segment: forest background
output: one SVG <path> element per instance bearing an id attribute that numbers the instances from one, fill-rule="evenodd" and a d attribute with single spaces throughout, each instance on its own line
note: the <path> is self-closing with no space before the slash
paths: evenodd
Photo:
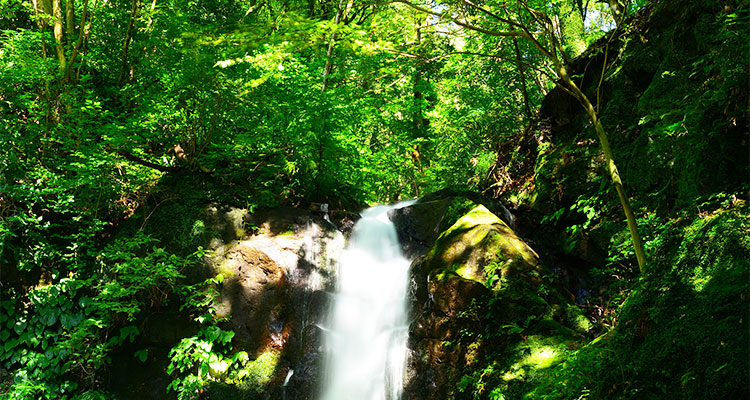
<path id="1" fill-rule="evenodd" d="M 209 312 L 211 279 L 201 281 L 190 270 L 201 261 L 201 229 L 190 216 L 207 204 L 216 203 L 254 210 L 328 202 L 333 209 L 358 210 L 370 204 L 417 197 L 447 188 L 503 201 L 527 227 L 526 235 L 546 249 L 555 262 L 582 265 L 599 289 L 588 303 L 599 320 L 595 337 L 617 325 L 625 298 L 641 289 L 652 319 L 682 320 L 691 303 L 708 314 L 731 309 L 726 318 L 682 321 L 696 336 L 664 332 L 662 340 L 685 339 L 679 346 L 699 348 L 700 370 L 678 369 L 673 358 L 662 368 L 636 358 L 621 362 L 634 370 L 664 368 L 662 377 L 694 395 L 709 387 L 726 394 L 747 385 L 747 325 L 748 67 L 749 9 L 746 1 L 564 0 L 423 2 L 198 0 L 0 0 L 0 347 L 0 394 L 9 398 L 106 397 L 104 378 L 113 352 L 138 337 L 137 322 L 146 308 L 175 306 L 201 320 L 196 339 L 214 343 L 222 357 L 231 358 L 231 336 Z M 659 303 L 660 290 L 682 281 L 685 285 L 686 307 Z M 172 354 L 173 367 L 182 372 L 201 367 L 185 348 Z M 629 386 L 598 388 L 600 395 L 640 388 L 629 379 Z M 703 376 L 708 369 L 737 373 L 730 379 Z M 708 285 L 716 275 L 734 284 Z M 174 390 L 187 394 L 186 383 L 177 379 Z"/>

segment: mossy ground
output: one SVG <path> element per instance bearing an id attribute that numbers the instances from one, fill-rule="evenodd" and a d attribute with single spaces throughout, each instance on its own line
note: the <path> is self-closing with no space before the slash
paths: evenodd
<path id="1" fill-rule="evenodd" d="M 750 238 L 747 234 L 750 224 L 746 206 L 739 206 L 668 227 L 667 240 L 660 245 L 647 274 L 640 279 L 621 308 L 616 328 L 577 350 L 561 346 L 553 340 L 529 336 L 524 343 L 529 348 L 506 373 L 495 370 L 496 363 L 486 366 L 502 380 L 495 388 L 495 394 L 507 399 L 535 398 L 546 399 L 725 399 L 746 397 L 750 376 L 747 366 L 750 306 L 747 287 L 750 280 Z"/>

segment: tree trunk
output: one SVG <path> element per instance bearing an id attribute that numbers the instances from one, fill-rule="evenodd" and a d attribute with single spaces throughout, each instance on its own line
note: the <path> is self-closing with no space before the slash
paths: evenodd
<path id="1" fill-rule="evenodd" d="M 622 181 L 615 163 L 614 158 L 607 135 L 598 117 L 596 110 L 588 98 L 577 86 L 570 78 L 565 67 L 558 65 L 558 72 L 563 82 L 567 87 L 575 96 L 589 116 L 593 124 L 602 148 L 605 158 L 605 163 L 613 183 L 618 194 L 619 199 L 625 213 L 640 272 L 644 272 L 646 258 L 641 238 L 638 231 L 636 219 L 624 189 Z"/>
<path id="2" fill-rule="evenodd" d="M 73 46 L 68 64 L 64 74 L 63 82 L 67 83 L 71 81 L 71 76 L 74 64 L 82 44 L 87 36 L 87 31 L 90 31 L 90 20 L 87 25 L 86 21 L 88 14 L 87 8 L 88 0 L 84 0 L 81 18 L 80 29 L 77 41 L 73 45 Z M 73 36 L 71 33 L 67 40 L 72 40 Z"/>
<path id="3" fill-rule="evenodd" d="M 416 57 L 415 72 L 413 80 L 413 103 L 414 111 L 412 116 L 413 120 L 413 138 L 419 138 L 424 137 L 424 118 L 422 110 L 424 100 L 424 96 L 420 89 L 422 81 L 422 72 L 418 61 L 420 57 Z M 416 52 L 419 54 L 422 41 L 421 30 L 421 20 L 418 20 L 416 24 L 415 33 Z M 415 151 L 419 151 L 416 148 Z"/>
<path id="4" fill-rule="evenodd" d="M 336 33 L 334 32 L 330 37 L 326 55 L 326 62 L 323 74 L 322 92 L 326 91 L 328 83 L 328 79 L 333 67 L 333 53 L 335 45 Z M 338 25 L 342 20 L 346 18 L 346 15 L 353 5 L 353 0 L 349 0 L 344 8 L 344 0 L 339 0 L 339 2 L 336 14 L 334 18 L 334 24 Z"/>
<path id="5" fill-rule="evenodd" d="M 609 6 L 616 24 L 619 27 L 624 18 L 627 13 L 627 0 L 608 0 L 607 2 Z"/>
<path id="6" fill-rule="evenodd" d="M 53 0 L 52 4 L 53 24 L 53 31 L 56 44 L 55 47 L 61 72 L 64 72 L 66 68 L 66 59 L 63 44 L 64 37 L 63 36 L 63 22 L 61 0 Z"/>
<path id="7" fill-rule="evenodd" d="M 331 34 L 328 45 L 326 55 L 326 62 L 323 73 L 322 92 L 325 92 L 327 88 L 328 78 L 332 70 L 333 54 L 336 36 L 335 32 Z M 343 11 L 343 0 L 339 0 L 339 4 L 337 10 L 334 20 L 334 24 L 337 25 L 339 24 Z"/>
<path id="8" fill-rule="evenodd" d="M 129 45 L 131 41 L 136 18 L 138 11 L 140 0 L 133 0 L 130 16 L 125 38 L 123 42 L 123 47 L 121 59 L 121 64 L 120 71 L 117 83 L 117 86 L 121 86 L 124 82 L 127 72 L 127 65 L 128 53 Z"/>
<path id="9" fill-rule="evenodd" d="M 66 37 L 67 45 L 71 46 L 71 42 L 75 36 L 75 10 L 73 0 L 65 0 L 65 13 Z"/>
<path id="10" fill-rule="evenodd" d="M 521 84 L 522 93 L 524 102 L 526 117 L 530 119 L 531 117 L 531 112 L 528 94 L 526 84 L 524 69 L 519 46 L 518 42 L 516 37 L 513 37 L 513 42 L 515 50 L 517 62 Z"/>

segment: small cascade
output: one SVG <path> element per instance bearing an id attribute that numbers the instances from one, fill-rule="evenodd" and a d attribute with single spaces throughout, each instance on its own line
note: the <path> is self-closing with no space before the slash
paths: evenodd
<path id="1" fill-rule="evenodd" d="M 395 228 L 387 216 L 390 210 L 407 206 L 414 202 L 402 202 L 395 205 L 373 207 L 364 211 L 355 226 L 347 248 L 343 253 L 339 266 L 337 289 L 333 299 L 324 339 L 326 351 L 325 369 L 326 375 L 322 390 L 323 400 L 399 400 L 402 391 L 408 333 L 407 298 L 410 262 L 403 256 Z"/>

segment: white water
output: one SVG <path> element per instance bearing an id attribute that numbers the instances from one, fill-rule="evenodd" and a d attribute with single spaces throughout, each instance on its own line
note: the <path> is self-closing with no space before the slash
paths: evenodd
<path id="1" fill-rule="evenodd" d="M 409 262 L 402 254 L 395 228 L 388 217 L 388 211 L 409 205 L 414 202 L 402 202 L 395 205 L 373 207 L 362 212 L 362 218 L 355 226 L 347 248 L 343 253 L 339 268 L 336 293 L 324 339 L 327 352 L 326 365 L 326 379 L 323 390 L 323 400 L 399 400 L 402 389 L 408 331 L 407 304 L 406 300 L 409 278 Z"/>

